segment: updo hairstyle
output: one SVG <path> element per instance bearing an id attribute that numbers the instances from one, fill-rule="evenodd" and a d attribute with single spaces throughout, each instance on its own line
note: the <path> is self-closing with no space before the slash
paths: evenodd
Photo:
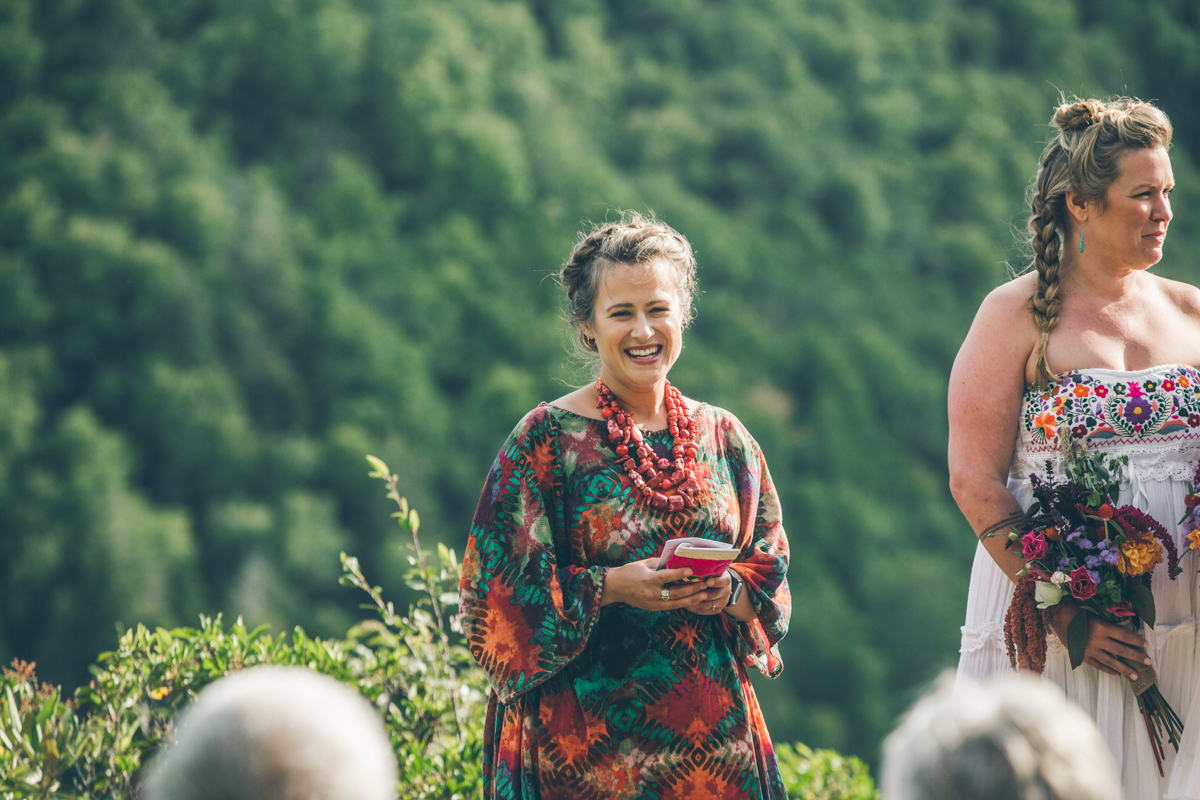
<path id="1" fill-rule="evenodd" d="M 580 240 L 560 270 L 560 284 L 566 293 L 568 318 L 575 331 L 574 344 L 580 356 L 590 360 L 599 353 L 595 340 L 587 336 L 582 326 L 594 321 L 596 299 L 602 277 L 613 264 L 647 265 L 657 261 L 670 270 L 678 291 L 683 328 L 687 328 L 693 317 L 692 299 L 696 288 L 696 264 L 691 245 L 682 234 L 653 216 L 645 217 L 635 211 L 623 212 L 619 221 L 596 226 L 589 232 L 580 234 Z"/>
<path id="2" fill-rule="evenodd" d="M 1071 189 L 1091 201 L 1103 201 L 1109 187 L 1119 175 L 1117 157 L 1127 149 L 1170 148 L 1173 127 L 1166 115 L 1153 105 L 1133 98 L 1118 97 L 1107 101 L 1093 99 L 1065 102 L 1056 109 L 1051 122 L 1059 132 L 1044 150 L 1035 181 L 1030 193 L 1029 243 L 1034 253 L 1033 266 L 1037 272 L 1036 290 L 1030 301 L 1034 319 L 1041 333 L 1037 354 L 1035 384 L 1044 388 L 1057 380 L 1047 365 L 1046 352 L 1049 333 L 1058 323 L 1061 306 L 1058 275 L 1063 240 L 1068 235 L 1075 236 L 1066 207 L 1065 194 Z"/>

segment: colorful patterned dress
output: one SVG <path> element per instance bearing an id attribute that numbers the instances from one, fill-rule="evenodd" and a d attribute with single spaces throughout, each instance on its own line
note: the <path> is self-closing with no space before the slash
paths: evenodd
<path id="1" fill-rule="evenodd" d="M 471 650 L 492 681 L 483 758 L 486 798 L 569 798 L 573 800 L 755 798 L 773 800 L 785 797 L 769 736 L 745 669 L 751 665 L 772 678 L 783 669 L 777 647 L 789 624 L 790 596 L 786 581 L 788 545 L 781 523 L 779 504 L 760 449 L 741 424 L 726 411 L 702 405 L 694 413 L 700 450 L 695 469 L 704 487 L 697 507 L 662 515 L 635 501 L 601 423 L 543 403 L 520 421 L 496 459 L 483 490 L 465 554 L 461 590 L 464 627 Z M 658 555 L 668 538 L 699 536 L 734 543 L 742 552 L 734 567 L 742 578 L 758 618 L 746 625 L 724 614 L 704 617 L 685 610 L 653 612 L 618 604 L 599 607 L 607 568 Z M 646 442 L 663 457 L 670 452 L 671 435 L 662 431 L 646 434 Z"/>
<path id="2" fill-rule="evenodd" d="M 1048 461 L 1060 477 L 1063 469 L 1056 438 L 1064 425 L 1074 439 L 1114 456 L 1126 456 L 1129 462 L 1121 484 L 1119 502 L 1136 506 L 1161 522 L 1172 535 L 1181 554 L 1187 553 L 1186 531 L 1179 528 L 1187 486 L 1200 455 L 1200 372 L 1189 365 L 1167 365 L 1134 372 L 1091 368 L 1063 374 L 1051 391 L 1027 390 L 1022 405 L 1018 436 L 1006 486 L 1024 509 L 1033 501 L 1030 475 L 1044 472 Z M 1145 632 L 1162 693 L 1186 725 L 1178 756 L 1167 744 L 1163 778 L 1159 776 L 1146 731 L 1127 678 L 1105 674 L 1086 664 L 1072 671 L 1066 650 L 1053 634 L 1049 635 L 1045 677 L 1061 686 L 1069 698 L 1094 717 L 1117 762 L 1125 800 L 1157 800 L 1162 797 L 1200 799 L 1200 705 L 1193 693 L 1200 680 L 1200 641 L 1195 624 L 1200 613 L 1200 586 L 1195 555 L 1181 558 L 1183 573 L 1171 581 L 1161 564 L 1151 576 L 1156 608 L 1156 627 Z M 981 544 L 977 548 L 971 579 L 958 674 L 981 681 L 1010 670 L 1003 634 L 1003 621 L 1014 587 Z"/>

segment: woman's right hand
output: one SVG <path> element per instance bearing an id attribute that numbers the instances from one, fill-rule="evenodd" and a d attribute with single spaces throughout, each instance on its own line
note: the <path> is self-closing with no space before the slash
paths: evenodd
<path id="1" fill-rule="evenodd" d="M 649 611 L 665 611 L 689 608 L 703 603 L 708 598 L 705 582 L 688 583 L 674 586 L 665 585 L 691 576 L 692 572 L 690 568 L 655 570 L 659 558 L 654 557 L 607 569 L 600 606 L 619 603 Z M 663 589 L 668 591 L 670 600 L 663 600 Z"/>
<path id="2" fill-rule="evenodd" d="M 1138 676 L 1122 658 L 1132 663 L 1152 663 L 1144 649 L 1149 645 L 1142 637 L 1120 626 L 1109 623 L 1089 615 L 1087 620 L 1088 630 L 1083 663 L 1111 675 L 1123 675 L 1134 681 Z M 1066 644 L 1068 626 L 1078 613 L 1085 613 L 1073 602 L 1064 599 L 1054 617 L 1051 627 L 1062 643 Z"/>

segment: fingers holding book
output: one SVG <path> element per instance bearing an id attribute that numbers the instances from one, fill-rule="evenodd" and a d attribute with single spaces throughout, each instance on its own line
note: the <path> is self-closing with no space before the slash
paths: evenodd
<path id="1" fill-rule="evenodd" d="M 655 570 L 659 558 L 650 558 L 607 569 L 601 605 L 620 603 L 651 611 L 665 611 L 681 609 L 692 609 L 713 604 L 714 599 L 706 581 L 683 582 L 693 574 L 691 568 L 682 568 Z"/>
<path id="2" fill-rule="evenodd" d="M 706 616 L 721 614 L 729 603 L 732 589 L 732 580 L 727 569 L 724 573 L 704 579 L 702 584 L 706 589 L 707 601 L 688 609 L 694 613 Z"/>

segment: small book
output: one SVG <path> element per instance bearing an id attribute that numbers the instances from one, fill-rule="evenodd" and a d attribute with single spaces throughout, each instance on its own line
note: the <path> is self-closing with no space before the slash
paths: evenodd
<path id="1" fill-rule="evenodd" d="M 657 566 L 657 570 L 690 567 L 693 571 L 692 576 L 684 581 L 698 581 L 711 576 L 721 574 L 729 564 L 736 560 L 741 552 L 731 544 L 697 537 L 688 537 L 669 540 L 665 544 Z"/>

